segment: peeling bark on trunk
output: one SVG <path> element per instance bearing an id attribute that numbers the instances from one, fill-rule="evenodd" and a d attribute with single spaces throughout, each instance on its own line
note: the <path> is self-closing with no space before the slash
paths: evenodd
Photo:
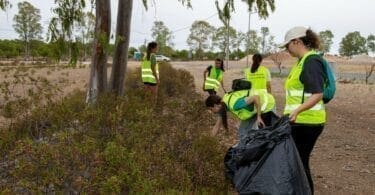
<path id="1" fill-rule="evenodd" d="M 113 62 L 110 83 L 110 90 L 118 96 L 123 95 L 124 91 L 124 84 L 126 71 L 128 60 L 128 51 L 130 36 L 130 31 L 132 12 L 133 0 L 120 0 L 118 6 L 117 24 L 116 39 L 116 47 Z"/>
<path id="2" fill-rule="evenodd" d="M 111 26 L 111 13 L 110 0 L 96 0 L 96 15 L 95 36 L 93 44 L 92 60 L 90 65 L 91 69 L 90 73 L 89 86 L 86 99 L 86 103 L 92 103 L 96 102 L 98 95 L 99 94 L 106 91 L 107 87 L 107 54 L 105 49 L 109 43 L 110 34 Z"/>

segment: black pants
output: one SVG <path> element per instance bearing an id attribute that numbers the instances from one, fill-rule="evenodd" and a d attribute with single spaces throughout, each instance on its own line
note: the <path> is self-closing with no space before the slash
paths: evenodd
<path id="1" fill-rule="evenodd" d="M 313 195 L 314 191 L 313 182 L 310 171 L 309 165 L 309 161 L 310 155 L 316 142 L 324 127 L 324 124 L 320 125 L 312 126 L 300 124 L 292 124 L 292 136 L 295 143 L 304 167 L 307 178 L 309 182 L 312 193 Z"/>
<path id="2" fill-rule="evenodd" d="M 272 111 L 270 111 L 266 113 L 262 113 L 261 116 L 262 119 L 266 126 L 271 126 L 278 121 L 279 117 Z"/>

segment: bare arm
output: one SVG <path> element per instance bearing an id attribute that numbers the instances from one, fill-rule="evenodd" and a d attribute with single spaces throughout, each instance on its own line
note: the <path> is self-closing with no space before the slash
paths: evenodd
<path id="1" fill-rule="evenodd" d="M 151 69 L 154 76 L 157 82 L 159 82 L 159 78 L 158 77 L 155 69 L 156 63 L 156 61 L 155 56 L 152 56 L 150 60 L 151 60 Z"/>
<path id="2" fill-rule="evenodd" d="M 206 76 L 208 72 L 208 71 L 206 68 L 203 73 L 203 84 L 202 89 L 205 90 L 205 86 Z"/>
<path id="3" fill-rule="evenodd" d="M 223 121 L 222 122 L 222 117 L 218 116 L 217 119 L 217 120 L 211 132 L 211 135 L 214 136 L 215 136 L 220 129 L 222 125 Z"/>
<path id="4" fill-rule="evenodd" d="M 268 80 L 266 86 L 267 84 L 267 92 L 271 94 L 272 93 L 271 90 L 271 82 L 269 81 Z"/>
<path id="5" fill-rule="evenodd" d="M 323 97 L 323 93 L 314 93 L 316 94 L 312 94 L 308 100 L 306 101 L 295 110 L 290 113 L 289 117 L 291 122 L 294 122 L 296 119 L 299 113 L 300 113 L 311 108 L 317 104 Z"/>
<path id="6" fill-rule="evenodd" d="M 254 95 L 254 96 L 247 97 L 246 99 L 246 103 L 249 105 L 253 103 L 254 103 L 255 107 L 257 110 L 257 120 L 258 124 L 262 125 L 260 126 L 265 126 L 265 125 L 262 119 L 261 118 L 261 108 L 260 99 L 258 95 Z"/>

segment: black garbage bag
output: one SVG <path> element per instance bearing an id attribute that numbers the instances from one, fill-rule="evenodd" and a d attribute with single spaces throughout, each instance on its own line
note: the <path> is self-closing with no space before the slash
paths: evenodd
<path id="1" fill-rule="evenodd" d="M 272 126 L 257 130 L 250 130 L 245 139 L 236 145 L 230 148 L 226 154 L 224 161 L 226 169 L 226 178 L 230 180 L 237 191 L 241 194 L 311 194 L 309 184 L 304 169 L 293 140 L 291 136 L 291 129 L 288 117 L 282 117 L 277 123 Z"/>

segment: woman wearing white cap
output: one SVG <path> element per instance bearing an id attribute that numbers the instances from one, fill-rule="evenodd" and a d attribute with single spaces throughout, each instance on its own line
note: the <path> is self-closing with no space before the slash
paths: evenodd
<path id="1" fill-rule="evenodd" d="M 304 27 L 294 27 L 287 32 L 285 36 L 285 42 L 278 46 L 285 49 L 294 57 L 298 57 L 298 60 L 293 67 L 285 83 L 286 99 L 284 114 L 289 114 L 289 116 L 292 128 L 292 135 L 304 166 L 305 171 L 308 178 L 312 193 L 314 192 L 313 183 L 310 172 L 309 163 L 309 158 L 316 141 L 323 130 L 326 119 L 326 114 L 324 104 L 322 100 L 324 88 L 324 84 L 327 77 L 324 68 L 323 59 L 314 51 L 320 47 L 320 42 L 317 34 L 311 30 Z"/>

